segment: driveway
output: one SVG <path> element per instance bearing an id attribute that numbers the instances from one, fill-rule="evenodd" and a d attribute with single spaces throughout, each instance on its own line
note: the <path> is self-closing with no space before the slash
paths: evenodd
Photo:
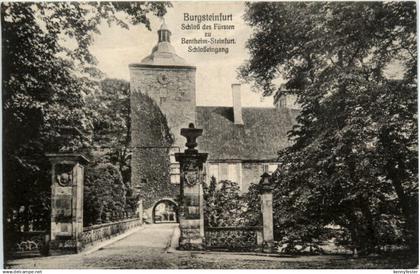
<path id="1" fill-rule="evenodd" d="M 19 259 L 10 261 L 6 264 L 6 268 L 29 269 L 84 269 L 88 268 L 115 269 L 204 269 L 262 269 L 266 268 L 277 269 L 290 269 L 315 268 L 320 269 L 325 268 L 329 269 L 370 268 L 395 268 L 400 269 L 417 267 L 417 258 L 398 257 L 376 258 L 359 258 L 355 259 L 347 256 L 300 256 L 292 257 L 266 256 L 262 254 L 218 252 L 201 252 L 173 251 L 169 253 L 167 251 L 172 235 L 177 224 L 154 224 L 144 226 L 132 234 L 120 240 L 91 253 L 46 257 Z"/>

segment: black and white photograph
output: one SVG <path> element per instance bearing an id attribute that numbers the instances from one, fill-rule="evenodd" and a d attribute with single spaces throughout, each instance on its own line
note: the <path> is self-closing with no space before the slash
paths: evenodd
<path id="1" fill-rule="evenodd" d="M 213 1 L 65 1 L 1 1 L 2 137 L 2 220 L 0 240 L 3 273 L 18 274 L 56 270 L 113 269 L 115 273 L 127 269 L 249 269 L 385 270 L 389 273 L 418 273 L 419 252 L 418 103 L 418 39 L 417 34 L 418 2 L 414 1 Z"/>

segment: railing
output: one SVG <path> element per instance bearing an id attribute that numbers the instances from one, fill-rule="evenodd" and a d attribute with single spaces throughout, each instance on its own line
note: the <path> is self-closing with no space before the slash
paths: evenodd
<path id="1" fill-rule="evenodd" d="M 255 251 L 259 250 L 262 244 L 262 227 L 258 226 L 252 227 L 205 227 L 205 244 L 208 249 L 231 250 L 251 251 Z"/>
<path id="2" fill-rule="evenodd" d="M 134 219 L 130 219 L 122 221 L 115 222 L 95 225 L 83 228 L 83 233 L 79 236 L 79 240 L 84 247 L 97 241 L 101 241 L 105 239 L 109 239 L 110 237 L 115 236 L 124 232 L 130 229 L 141 225 L 142 223 L 140 218 L 136 218 Z"/>

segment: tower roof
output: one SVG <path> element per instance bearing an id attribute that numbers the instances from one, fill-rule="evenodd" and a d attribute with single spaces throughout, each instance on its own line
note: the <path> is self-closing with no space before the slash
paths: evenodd
<path id="1" fill-rule="evenodd" d="M 160 30 L 169 30 L 169 29 L 166 24 L 165 20 L 164 19 L 160 27 Z"/>
<path id="2" fill-rule="evenodd" d="M 170 40 L 171 33 L 166 24 L 164 20 L 161 25 L 159 30 L 157 31 L 158 35 L 158 44 L 152 49 L 152 53 L 141 61 L 141 64 L 148 65 L 152 65 L 184 66 L 188 65 L 184 59 L 176 54 L 174 47 L 171 45 Z"/>

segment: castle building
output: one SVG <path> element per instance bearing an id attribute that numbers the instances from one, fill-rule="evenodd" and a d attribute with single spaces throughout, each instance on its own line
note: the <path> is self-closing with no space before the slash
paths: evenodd
<path id="1" fill-rule="evenodd" d="M 169 151 L 170 165 L 170 182 L 158 182 L 164 184 L 169 184 L 174 187 L 170 195 L 166 193 L 154 199 L 153 206 L 146 206 L 152 212 L 161 201 L 175 201 L 180 181 L 179 166 L 175 159 L 174 154 L 185 150 L 185 138 L 180 135 L 180 129 L 186 127 L 192 122 L 199 128 L 203 128 L 203 135 L 197 140 L 199 151 L 208 153 L 208 160 L 206 164 L 207 182 L 213 176 L 218 180 L 230 180 L 238 183 L 242 193 L 246 192 L 251 183 L 258 183 L 263 172 L 273 172 L 277 167 L 277 151 L 289 145 L 287 134 L 295 122 L 295 118 L 299 110 L 285 100 L 277 100 L 282 102 L 273 108 L 242 107 L 240 84 L 232 84 L 230 93 L 233 99 L 233 107 L 196 106 L 196 89 L 195 85 L 196 67 L 188 64 L 185 60 L 176 54 L 174 48 L 170 42 L 171 33 L 164 22 L 158 31 L 158 43 L 152 50 L 151 54 L 138 63 L 129 65 L 130 71 L 131 106 L 131 132 L 132 146 L 137 147 L 142 145 L 139 131 L 142 120 L 134 113 L 140 102 L 136 93 L 146 94 L 156 103 L 166 117 L 168 125 L 173 135 L 174 142 Z M 142 175 L 139 158 L 140 150 L 134 149 L 132 157 L 132 185 L 140 185 L 140 180 L 145 180 Z"/>

